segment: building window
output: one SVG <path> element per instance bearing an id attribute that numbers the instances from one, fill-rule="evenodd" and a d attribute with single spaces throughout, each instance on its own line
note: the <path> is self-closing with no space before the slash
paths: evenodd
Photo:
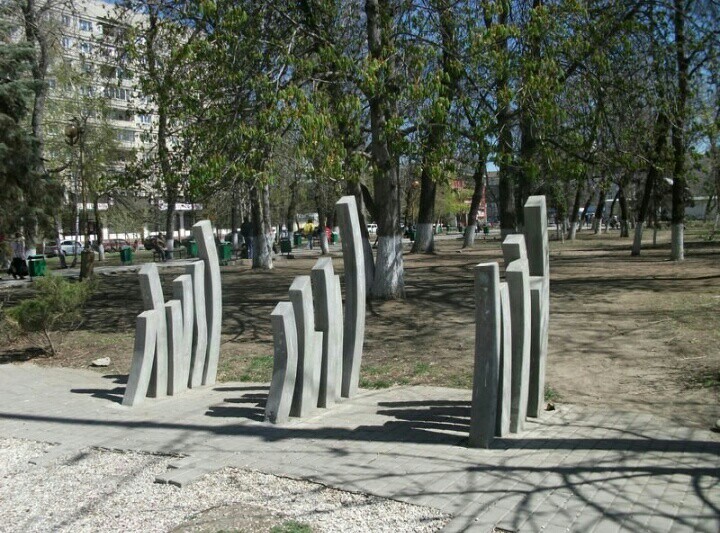
<path id="1" fill-rule="evenodd" d="M 68 37 L 62 37 L 61 43 L 63 48 L 68 49 L 69 49 L 73 46 L 73 42 L 72 38 Z"/>
<path id="2" fill-rule="evenodd" d="M 151 116 L 148 114 L 142 114 L 140 115 L 139 116 L 140 122 L 143 124 L 151 124 Z"/>
<path id="3" fill-rule="evenodd" d="M 117 140 L 123 142 L 128 142 L 132 143 L 135 139 L 135 132 L 131 130 L 117 130 L 116 135 Z"/>
<path id="4" fill-rule="evenodd" d="M 80 50 L 82 53 L 89 54 L 92 52 L 92 44 L 88 42 L 81 42 L 80 45 Z"/>
<path id="5" fill-rule="evenodd" d="M 62 22 L 63 26 L 68 27 L 72 26 L 72 17 L 68 15 L 62 15 Z"/>
<path id="6" fill-rule="evenodd" d="M 80 92 L 82 96 L 91 97 L 95 96 L 94 95 L 94 88 L 91 86 L 84 86 L 80 88 Z"/>
<path id="7" fill-rule="evenodd" d="M 79 29 L 82 31 L 92 32 L 93 27 L 92 26 L 92 22 L 88 20 L 84 19 L 79 19 Z"/>
<path id="8" fill-rule="evenodd" d="M 118 100 L 122 100 L 125 101 L 130 99 L 130 90 L 124 88 L 109 86 L 111 87 L 106 87 L 105 92 L 106 97 Z"/>

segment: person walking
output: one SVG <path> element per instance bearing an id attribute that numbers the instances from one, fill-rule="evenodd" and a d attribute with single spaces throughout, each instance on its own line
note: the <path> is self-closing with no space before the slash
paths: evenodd
<path id="1" fill-rule="evenodd" d="M 308 241 L 307 248 L 311 250 L 313 249 L 313 242 L 314 226 L 312 218 L 308 218 L 306 223 L 303 227 L 303 233 L 306 237 Z"/>
<path id="2" fill-rule="evenodd" d="M 252 222 L 246 217 L 240 227 L 240 232 L 242 236 L 246 246 L 247 254 L 247 259 L 252 259 L 254 251 L 254 226 Z"/>
<path id="3" fill-rule="evenodd" d="M 26 253 L 25 242 L 20 232 L 17 232 L 14 239 L 11 244 L 12 254 L 12 260 L 8 274 L 12 275 L 14 279 L 18 278 L 23 279 L 28 275 L 28 268 L 26 260 Z"/>

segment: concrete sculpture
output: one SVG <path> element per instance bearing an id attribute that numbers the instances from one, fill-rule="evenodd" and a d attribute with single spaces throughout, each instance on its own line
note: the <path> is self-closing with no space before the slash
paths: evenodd
<path id="1" fill-rule="evenodd" d="M 469 441 L 471 446 L 489 448 L 496 433 L 498 397 L 502 343 L 501 310 L 499 268 L 497 263 L 486 263 L 475 266 L 475 280 L 476 322 L 474 376 L 473 381 Z"/>
<path id="2" fill-rule="evenodd" d="M 265 420 L 272 423 L 281 424 L 288 420 L 293 400 L 298 359 L 296 325 L 293 306 L 290 302 L 282 302 L 277 304 L 271 315 L 274 341 L 274 360 L 273 373 L 265 411 Z"/>
<path id="3" fill-rule="evenodd" d="M 341 390 L 342 397 L 352 398 L 358 389 L 365 331 L 366 291 L 365 260 L 355 196 L 344 196 L 336 204 L 336 211 L 342 244 L 345 278 L 345 286 L 346 294 L 344 314 L 343 343 L 343 370 Z"/>
<path id="4" fill-rule="evenodd" d="M 160 315 L 160 311 L 152 309 L 141 313 L 136 320 L 136 325 L 133 358 L 127 384 L 121 405 L 130 406 L 138 405 L 143 402 L 148 392 L 156 347 L 156 339 L 159 323 L 164 322 L 165 317 Z"/>
<path id="5" fill-rule="evenodd" d="M 207 344 L 207 352 L 202 382 L 203 385 L 214 385 L 216 381 L 217 369 L 219 356 L 222 315 L 222 295 L 219 260 L 212 228 L 210 220 L 204 220 L 197 223 L 192 227 L 193 235 L 198 245 L 198 255 L 205 265 L 205 307 L 208 339 Z"/>
<path id="6" fill-rule="evenodd" d="M 187 380 L 183 383 L 184 370 L 183 357 L 185 350 L 183 344 L 183 326 L 182 305 L 179 300 L 171 300 L 165 304 L 165 313 L 167 324 L 168 354 L 168 377 L 167 392 L 170 396 L 175 395 L 187 388 Z"/>
<path id="7" fill-rule="evenodd" d="M 181 302 L 182 310 L 182 352 L 180 356 L 180 360 L 182 364 L 182 374 L 178 376 L 180 380 L 180 390 L 186 389 L 190 384 L 189 376 L 190 372 L 195 314 L 193 292 L 193 281 L 191 275 L 185 274 L 178 277 L 173 280 L 173 298 Z"/>
<path id="8" fill-rule="evenodd" d="M 292 416 L 304 417 L 311 413 L 317 406 L 320 381 L 322 357 L 323 334 L 315 330 L 315 315 L 310 276 L 297 276 L 289 289 L 289 296 L 293 307 L 297 334 L 297 373 L 291 411 Z"/>
<path id="9" fill-rule="evenodd" d="M 203 375 L 207 354 L 207 323 L 205 310 L 206 306 L 205 301 L 205 263 L 202 261 L 196 261 L 186 267 L 186 273 L 191 276 L 193 289 L 194 314 L 193 337 L 191 351 L 189 386 L 192 388 L 201 387 Z"/>
<path id="10" fill-rule="evenodd" d="M 318 402 L 317 406 L 324 408 L 334 404 L 339 395 L 340 382 L 337 377 L 341 375 L 342 355 L 342 301 L 338 307 L 336 295 L 337 287 L 331 257 L 323 257 L 318 260 L 311 272 L 312 290 L 315 314 L 315 329 L 322 333 L 322 343 L 321 368 L 319 385 Z"/>
<path id="11" fill-rule="evenodd" d="M 164 299 L 157 266 L 153 263 L 149 263 L 142 266 L 139 272 L 139 277 L 143 302 L 145 310 L 157 310 L 161 314 L 157 324 L 156 345 L 148 393 L 149 397 L 164 397 L 167 393 L 167 368 L 168 364 L 167 341 L 167 331 L 165 318 Z"/>
<path id="12" fill-rule="evenodd" d="M 512 376 L 512 334 L 510 300 L 509 290 L 507 282 L 500 282 L 500 297 L 502 320 L 501 319 L 502 331 L 502 345 L 497 406 L 497 416 L 496 437 L 506 437 L 510 432 L 511 404 Z"/>

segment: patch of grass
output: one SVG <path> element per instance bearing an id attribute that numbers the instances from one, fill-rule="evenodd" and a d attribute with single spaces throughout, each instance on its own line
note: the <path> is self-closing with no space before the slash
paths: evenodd
<path id="1" fill-rule="evenodd" d="M 553 402 L 560 401 L 561 397 L 560 393 L 549 384 L 546 384 L 544 398 L 545 396 L 545 401 Z"/>
<path id="2" fill-rule="evenodd" d="M 720 368 L 711 369 L 706 367 L 698 369 L 696 372 L 688 376 L 688 386 L 691 388 L 720 388 Z"/>
<path id="3" fill-rule="evenodd" d="M 272 377 L 273 361 L 273 356 L 254 356 L 250 361 L 248 365 L 240 376 L 240 381 L 263 382 L 270 381 Z"/>
<path id="4" fill-rule="evenodd" d="M 298 522 L 293 520 L 289 520 L 280 525 L 271 527 L 270 533 L 312 533 L 312 529 L 309 525 Z"/>
<path id="5" fill-rule="evenodd" d="M 382 389 L 391 387 L 394 383 L 388 379 L 382 378 L 375 379 L 365 378 L 361 378 L 359 385 L 361 388 L 376 389 Z"/>
<path id="6" fill-rule="evenodd" d="M 413 371 L 413 375 L 418 376 L 430 373 L 431 367 L 430 363 L 424 362 L 417 362 L 414 367 Z"/>

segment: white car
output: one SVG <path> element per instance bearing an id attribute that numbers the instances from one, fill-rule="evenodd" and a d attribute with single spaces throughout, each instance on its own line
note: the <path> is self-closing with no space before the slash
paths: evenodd
<path id="1" fill-rule="evenodd" d="M 377 232 L 377 229 L 378 227 L 376 223 L 370 223 L 368 224 L 367 225 L 367 229 L 368 233 L 373 234 Z"/>
<path id="2" fill-rule="evenodd" d="M 60 248 L 65 255 L 73 255 L 77 251 L 78 255 L 82 251 L 84 247 L 82 243 L 78 241 L 68 240 L 63 240 L 60 244 Z"/>

